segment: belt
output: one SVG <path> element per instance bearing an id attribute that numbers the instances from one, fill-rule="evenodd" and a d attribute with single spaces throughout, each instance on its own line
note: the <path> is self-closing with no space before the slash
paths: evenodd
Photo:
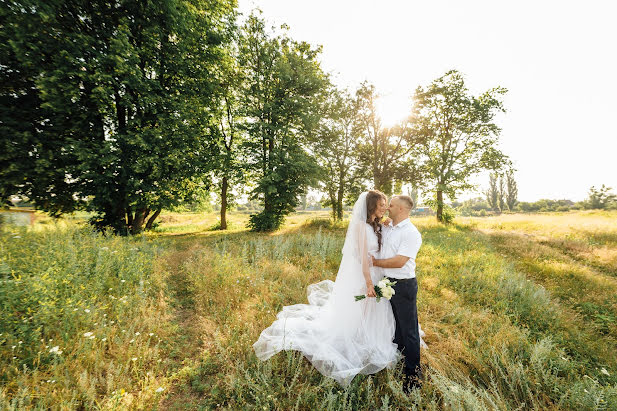
<path id="1" fill-rule="evenodd" d="M 392 282 L 396 281 L 397 282 L 401 282 L 409 280 L 415 279 L 415 277 L 402 279 L 394 278 L 385 276 L 385 278 Z"/>

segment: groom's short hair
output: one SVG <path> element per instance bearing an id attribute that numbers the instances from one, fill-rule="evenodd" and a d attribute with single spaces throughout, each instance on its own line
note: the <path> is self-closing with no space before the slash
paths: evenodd
<path id="1" fill-rule="evenodd" d="M 404 195 L 396 195 L 395 198 L 399 199 L 403 204 L 411 210 L 414 208 L 414 204 L 412 199 L 410 196 Z"/>

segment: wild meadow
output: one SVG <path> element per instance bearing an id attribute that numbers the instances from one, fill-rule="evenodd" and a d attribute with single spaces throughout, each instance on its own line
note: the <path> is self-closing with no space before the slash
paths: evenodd
<path id="1" fill-rule="evenodd" d="M 215 231 L 215 214 L 162 214 L 161 223 L 153 232 L 128 238 L 91 232 L 80 219 L 53 221 L 42 217 L 32 228 L 2 227 L 0 239 L 0 409 L 262 409 L 266 410 L 361 409 L 575 409 L 580 410 L 617 409 L 617 212 L 582 212 L 541 214 L 511 214 L 485 218 L 456 218 L 452 225 L 437 224 L 432 217 L 412 218 L 424 239 L 418 258 L 419 315 L 428 348 L 422 352 L 426 378 L 422 389 L 408 396 L 401 389 L 400 368 L 355 378 L 349 389 L 342 389 L 332 380 L 322 377 L 298 352 L 279 353 L 266 363 L 256 360 L 251 345 L 284 305 L 306 303 L 306 285 L 325 279 L 335 279 L 346 225 L 331 225 L 325 213 L 294 214 L 281 229 L 271 234 L 250 233 L 244 227 L 247 215 L 231 214 L 229 231 Z"/>

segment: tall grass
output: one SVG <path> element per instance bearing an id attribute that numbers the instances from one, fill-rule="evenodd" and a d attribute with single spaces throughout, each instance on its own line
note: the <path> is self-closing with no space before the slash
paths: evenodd
<path id="1" fill-rule="evenodd" d="M 104 408 L 337 410 L 438 409 L 617 409 L 617 334 L 614 328 L 616 279 L 610 272 L 611 259 L 600 260 L 598 250 L 610 256 L 617 245 L 612 242 L 613 222 L 601 214 L 582 213 L 578 216 L 505 216 L 488 219 L 462 219 L 449 226 L 440 226 L 428 218 L 413 219 L 424 237 L 418 258 L 419 314 L 429 348 L 421 353 L 426 377 L 422 389 L 406 396 L 401 387 L 401 366 L 370 376 L 357 376 L 346 390 L 321 375 L 297 352 L 282 352 L 264 363 L 256 359 L 251 346 L 283 306 L 306 302 L 306 287 L 313 282 L 335 278 L 346 228 L 313 215 L 292 216 L 283 230 L 273 234 L 248 233 L 239 226 L 221 233 L 203 229 L 214 225 L 214 218 L 202 222 L 195 216 L 176 216 L 149 237 L 127 238 L 106 237 L 69 225 L 38 231 L 3 232 L 0 236 L 0 265 L 2 309 L 0 344 L 1 377 L 0 408 Z M 580 231 L 583 227 L 594 235 L 591 241 Z"/>
<path id="2" fill-rule="evenodd" d="M 186 382 L 198 392 L 200 406 L 236 409 L 383 409 L 396 408 L 537 409 L 554 408 L 609 409 L 617 407 L 617 389 L 613 375 L 615 368 L 610 342 L 602 341 L 568 316 L 545 288 L 530 281 L 491 246 L 489 238 L 463 227 L 443 227 L 421 219 L 419 224 L 425 240 L 419 261 L 421 322 L 427 330 L 428 351 L 424 351 L 427 379 L 422 391 L 406 397 L 401 390 L 400 370 L 382 372 L 374 376 L 358 376 L 346 391 L 318 373 L 297 353 L 281 353 L 264 363 L 255 360 L 251 347 L 262 329 L 268 326 L 282 306 L 306 301 L 305 292 L 307 285 L 325 278 L 335 278 L 345 230 L 310 221 L 298 231 L 271 236 L 240 235 L 229 238 L 223 237 L 195 247 L 181 269 L 188 280 L 196 303 L 196 310 L 209 318 L 213 343 L 204 350 L 203 356 L 190 372 Z"/>
<path id="3" fill-rule="evenodd" d="M 167 332 L 164 319 L 168 316 L 161 293 L 165 286 L 153 273 L 154 248 L 143 238 L 129 239 L 103 235 L 69 224 L 36 231 L 32 230 L 4 231 L 0 233 L 0 301 L 2 315 L 0 319 L 0 409 L 49 408 L 73 409 L 156 404 L 162 375 L 160 342 Z"/>

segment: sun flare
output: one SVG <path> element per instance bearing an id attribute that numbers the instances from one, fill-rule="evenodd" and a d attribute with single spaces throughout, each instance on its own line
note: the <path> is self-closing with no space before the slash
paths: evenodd
<path id="1" fill-rule="evenodd" d="M 411 102 L 408 96 L 404 96 L 392 94 L 387 94 L 382 96 L 377 100 L 376 105 L 377 112 L 381 119 L 384 127 L 391 127 L 400 122 L 410 114 L 411 108 Z"/>

